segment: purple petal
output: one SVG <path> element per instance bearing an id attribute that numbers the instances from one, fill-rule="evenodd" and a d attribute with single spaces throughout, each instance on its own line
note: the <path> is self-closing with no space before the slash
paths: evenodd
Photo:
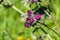
<path id="1" fill-rule="evenodd" d="M 42 17 L 41 16 L 38 12 L 36 15 L 35 13 L 35 19 L 38 20 Z"/>
<path id="2" fill-rule="evenodd" d="M 26 27 L 30 26 L 28 25 L 30 24 L 26 21 L 24 25 Z"/>
<path id="3" fill-rule="evenodd" d="M 29 17 L 29 21 L 31 24 L 34 20 L 34 18 L 33 17 Z"/>
<path id="4" fill-rule="evenodd" d="M 28 17 L 30 17 L 32 13 L 32 11 L 30 10 L 28 10 Z"/>

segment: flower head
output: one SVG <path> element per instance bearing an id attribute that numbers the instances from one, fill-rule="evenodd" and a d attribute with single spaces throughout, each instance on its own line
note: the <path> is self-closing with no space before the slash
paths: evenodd
<path id="1" fill-rule="evenodd" d="M 28 10 L 28 17 L 30 17 L 32 13 L 32 11 L 30 10 Z"/>
<path id="2" fill-rule="evenodd" d="M 38 12 L 36 15 L 35 13 L 35 19 L 38 20 L 42 17 L 41 16 Z"/>
<path id="3" fill-rule="evenodd" d="M 34 20 L 34 18 L 33 17 L 29 17 L 29 21 L 31 24 Z"/>
<path id="4" fill-rule="evenodd" d="M 26 21 L 24 25 L 26 27 L 30 26 L 29 25 L 28 21 Z"/>

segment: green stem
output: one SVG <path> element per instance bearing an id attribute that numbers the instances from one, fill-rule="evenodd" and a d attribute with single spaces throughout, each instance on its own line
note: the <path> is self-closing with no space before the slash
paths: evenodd
<path id="1" fill-rule="evenodd" d="M 59 32 L 60 34 L 60 28 L 58 24 L 54 18 L 52 18 L 54 17 L 47 12 L 50 10 L 45 11 L 45 12 L 49 17 L 49 19 L 51 19 L 55 25 L 57 29 Z"/>
<path id="2" fill-rule="evenodd" d="M 37 22 L 43 25 L 47 28 L 51 30 L 55 33 L 60 37 L 60 34 L 59 34 L 54 30 L 49 27 L 45 24 L 41 22 Z"/>

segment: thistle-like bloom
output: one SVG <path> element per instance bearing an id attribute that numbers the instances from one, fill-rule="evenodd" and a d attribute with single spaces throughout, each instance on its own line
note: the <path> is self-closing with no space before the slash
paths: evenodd
<path id="1" fill-rule="evenodd" d="M 33 17 L 29 17 L 29 21 L 31 24 L 34 20 L 34 18 Z"/>
<path id="2" fill-rule="evenodd" d="M 38 12 L 36 15 L 35 13 L 35 18 L 36 20 L 40 20 L 41 16 Z"/>
<path id="3" fill-rule="evenodd" d="M 28 21 L 26 21 L 24 25 L 26 27 L 30 26 L 29 25 Z"/>
<path id="4" fill-rule="evenodd" d="M 28 10 L 28 17 L 30 17 L 32 13 L 32 11 L 30 10 Z"/>

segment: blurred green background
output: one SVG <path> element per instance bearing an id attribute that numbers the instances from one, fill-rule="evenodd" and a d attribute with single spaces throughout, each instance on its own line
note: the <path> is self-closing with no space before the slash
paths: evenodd
<path id="1" fill-rule="evenodd" d="M 32 36 L 35 34 L 37 37 L 38 37 L 44 34 L 45 33 L 41 30 L 40 29 L 38 30 L 33 34 L 34 33 L 32 33 L 35 28 L 33 27 L 29 28 L 25 28 L 24 25 L 24 21 L 21 20 L 20 15 L 21 17 L 20 13 L 11 8 L 5 8 L 2 6 L 0 6 L 0 40 L 17 40 L 17 37 L 22 36 L 23 36 L 24 39 L 22 40 L 27 40 L 27 38 L 31 38 L 31 40 L 32 40 Z M 51 11 L 52 16 L 54 17 L 59 26 L 60 26 L 60 0 L 51 0 L 51 2 L 49 4 Z M 20 2 L 23 0 L 8 0 L 12 2 L 11 3 L 17 7 L 19 9 L 25 13 L 26 13 L 28 9 Z M 35 26 L 37 27 L 41 27 L 46 30 L 49 34 L 51 36 L 52 40 L 60 40 L 60 37 L 59 37 L 52 31 L 47 28 L 46 28 L 43 26 L 39 24 Z M 52 21 L 53 20 L 48 19 L 50 18 L 48 17 L 45 19 L 45 23 L 50 27 L 56 31 L 58 32 L 58 29 L 57 31 L 56 27 Z M 35 6 L 35 4 L 33 4 L 31 8 L 33 9 Z M 49 40 L 47 36 L 44 40 Z M 44 7 L 44 3 L 40 3 L 43 5 Z M 43 21 L 43 16 L 45 15 L 42 15 L 42 19 Z M 37 39 L 35 40 L 39 40 L 41 39 Z M 20 33 L 24 32 L 23 33 L 23 34 Z M 45 1 L 47 2 L 48 0 Z M 3 3 L 4 3 L 4 2 L 3 1 Z M 1 5 L 1 4 L 0 3 L 0 5 Z M 22 19 L 23 19 L 23 18 L 22 17 Z"/>

